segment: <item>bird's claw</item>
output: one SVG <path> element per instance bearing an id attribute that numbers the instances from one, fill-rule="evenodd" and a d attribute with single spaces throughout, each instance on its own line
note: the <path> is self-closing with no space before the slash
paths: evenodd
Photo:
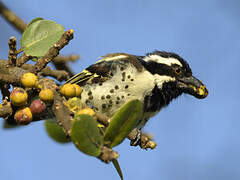
<path id="1" fill-rule="evenodd" d="M 128 138 L 129 138 L 131 142 L 130 143 L 131 146 L 139 146 L 143 149 L 147 150 L 149 148 L 154 149 L 157 145 L 156 143 L 152 141 L 152 136 L 148 134 L 143 133 L 142 131 L 136 128 L 129 134 Z"/>

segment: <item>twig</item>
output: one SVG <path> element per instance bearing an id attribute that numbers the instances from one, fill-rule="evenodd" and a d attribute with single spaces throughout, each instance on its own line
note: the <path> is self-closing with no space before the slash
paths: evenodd
<path id="1" fill-rule="evenodd" d="M 25 70 L 15 66 L 9 66 L 8 61 L 0 59 L 0 82 L 4 84 L 11 84 L 15 86 L 15 85 L 19 85 L 21 84 L 20 81 L 21 77 L 24 73 L 29 72 Z"/>
<path id="2" fill-rule="evenodd" d="M 7 21 L 8 22 L 19 31 L 22 32 L 26 29 L 27 25 L 24 21 L 17 16 L 4 5 L 3 2 L 0 1 L 0 14 L 2 14 L 2 15 Z"/>
<path id="3" fill-rule="evenodd" d="M 140 139 L 136 145 L 131 145 L 134 146 L 139 146 L 143 149 L 147 149 L 146 150 L 149 148 L 154 149 L 156 147 L 156 143 L 152 141 L 152 137 L 149 135 L 141 132 L 141 136 Z M 139 130 L 135 128 L 136 129 L 131 130 L 133 131 L 128 135 L 128 139 L 131 141 L 135 141 L 135 140 L 137 133 L 139 133 L 140 130 Z"/>
<path id="4" fill-rule="evenodd" d="M 8 44 L 9 44 L 9 50 L 8 57 L 9 65 L 11 65 L 15 66 L 16 64 L 17 54 L 16 49 L 16 45 L 17 41 L 15 37 L 10 37 Z"/>
<path id="5" fill-rule="evenodd" d="M 108 126 L 110 122 L 110 118 L 107 117 L 101 113 L 97 112 L 95 114 L 98 122 L 102 124 L 107 127 Z"/>
<path id="6" fill-rule="evenodd" d="M 71 78 L 74 74 L 67 64 L 67 62 L 71 61 L 73 62 L 77 60 L 78 58 L 79 60 L 79 56 L 77 55 L 73 55 L 69 56 L 56 56 L 58 57 L 54 58 L 53 63 L 56 69 L 60 70 L 64 70 L 64 71 L 68 72 L 68 73 Z"/>
<path id="7" fill-rule="evenodd" d="M 58 80 L 59 81 L 61 81 L 69 79 L 69 75 L 66 71 L 60 70 L 53 70 L 48 66 L 43 69 L 42 70 L 40 74 L 40 75 L 45 76 L 50 76 Z M 23 64 L 22 67 L 24 69 L 30 71 L 33 69 L 33 65 L 29 64 Z"/>
<path id="8" fill-rule="evenodd" d="M 13 111 L 11 106 L 9 102 L 8 104 L 4 105 L 3 104 L 0 108 L 0 117 L 4 117 L 5 118 L 11 116 Z"/>
<path id="9" fill-rule="evenodd" d="M 24 52 L 17 60 L 16 64 L 19 68 L 20 67 L 24 64 L 31 59 L 33 58 L 31 56 L 27 56 Z"/>
<path id="10" fill-rule="evenodd" d="M 19 49 L 16 51 L 17 54 L 21 54 L 19 53 L 23 52 L 24 48 L 23 47 Z"/>
<path id="11" fill-rule="evenodd" d="M 69 76 L 70 77 L 74 76 L 74 74 L 70 67 L 68 66 L 66 61 L 62 61 L 61 63 L 55 63 L 55 61 L 52 62 L 56 69 L 59 70 L 63 70 L 67 72 Z M 64 56 L 59 56 L 62 57 Z"/>
<path id="12" fill-rule="evenodd" d="M 73 30 L 69 30 L 64 33 L 59 41 L 52 47 L 51 47 L 46 55 L 40 59 L 38 61 L 34 66 L 32 72 L 35 73 L 39 72 L 44 68 L 45 68 L 47 64 L 53 60 L 59 53 L 59 52 L 64 46 L 68 44 L 71 39 L 73 39 Z"/>
<path id="13" fill-rule="evenodd" d="M 61 97 L 56 91 L 54 94 L 54 102 L 52 108 L 52 110 L 56 118 L 59 125 L 63 127 L 63 128 L 69 136 L 71 132 L 72 122 L 72 112 L 64 105 L 64 101 L 63 97 Z"/>
<path id="14" fill-rule="evenodd" d="M 66 71 L 62 70 L 51 70 L 50 67 L 46 67 L 41 71 L 41 75 L 46 76 L 50 76 L 56 79 L 61 82 L 61 81 L 66 80 L 70 78 L 68 73 Z"/>
<path id="15" fill-rule="evenodd" d="M 27 26 L 27 24 L 20 18 L 14 13 L 10 10 L 0 1 L 0 13 L 5 19 L 8 22 L 21 33 L 23 33 Z M 77 58 L 78 60 L 78 56 L 72 55 L 74 56 L 69 56 L 63 57 L 65 56 L 60 56 L 56 57 L 57 60 L 52 61 L 57 70 L 64 70 L 69 73 L 69 76 L 73 76 L 74 74 L 73 72 L 67 64 L 66 62 L 68 61 L 72 61 Z M 22 51 L 18 51 L 18 53 L 20 52 Z M 22 50 L 21 48 L 20 50 Z"/>
<path id="16" fill-rule="evenodd" d="M 102 146 L 101 151 L 102 152 L 100 156 L 99 155 L 99 159 L 106 163 L 108 163 L 115 159 L 117 159 L 119 155 L 118 154 L 118 153 L 112 150 L 112 149 L 105 146 Z"/>
<path id="17" fill-rule="evenodd" d="M 10 85 L 9 84 L 1 83 L 0 82 L 0 87 L 2 95 L 2 99 L 6 98 L 4 97 L 9 97 L 10 93 L 9 91 Z"/>
<path id="18" fill-rule="evenodd" d="M 80 56 L 75 54 L 73 54 L 69 56 L 58 56 L 55 58 L 54 58 L 53 62 L 57 64 L 61 64 L 61 63 L 70 61 L 74 62 L 80 58 Z"/>

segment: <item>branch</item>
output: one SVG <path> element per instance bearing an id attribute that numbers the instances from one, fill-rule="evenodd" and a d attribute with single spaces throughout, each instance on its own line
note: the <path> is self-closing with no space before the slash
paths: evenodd
<path id="1" fill-rule="evenodd" d="M 54 58 L 53 62 L 57 64 L 60 64 L 66 62 L 70 62 L 68 61 L 74 62 L 80 58 L 80 56 L 75 54 L 73 54 L 69 56 L 58 56 L 55 58 Z"/>
<path id="2" fill-rule="evenodd" d="M 58 57 L 54 58 L 53 63 L 56 69 L 60 70 L 64 70 L 64 71 L 68 72 L 68 73 L 71 78 L 74 74 L 67 64 L 70 61 L 74 62 L 75 61 L 79 59 L 80 57 L 78 55 L 74 55 L 74 54 L 70 56 L 56 56 Z"/>
<path id="3" fill-rule="evenodd" d="M 58 80 L 59 81 L 61 81 L 69 79 L 69 75 L 66 71 L 62 70 L 53 70 L 48 66 L 43 69 L 42 70 L 40 73 L 40 75 L 45 76 L 50 76 Z M 24 64 L 20 67 L 26 70 L 31 71 L 33 69 L 33 65 L 29 64 Z"/>
<path id="4" fill-rule="evenodd" d="M 24 64 L 31 59 L 33 58 L 31 56 L 27 56 L 24 52 L 17 60 L 16 64 L 19 68 L 20 67 Z"/>
<path id="5" fill-rule="evenodd" d="M 73 39 L 73 30 L 69 30 L 64 33 L 61 38 L 54 46 L 50 48 L 48 52 L 44 57 L 40 58 L 34 66 L 32 72 L 35 73 L 39 72 L 44 68 L 45 68 L 47 64 L 53 60 L 59 53 L 59 52 L 64 46 L 68 44 L 71 39 Z"/>
<path id="6" fill-rule="evenodd" d="M 3 2 L 0 1 L 0 13 L 5 19 L 8 22 L 21 33 L 23 33 L 27 26 L 27 24 L 20 18 L 14 13 L 5 6 Z M 57 70 L 65 70 L 67 73 L 68 71 L 69 76 L 73 76 L 74 74 L 73 72 L 67 64 L 67 61 L 72 61 L 78 59 L 79 57 L 75 55 L 71 55 L 73 56 L 59 56 L 55 58 L 57 59 L 52 61 Z M 21 66 L 20 64 L 19 66 Z"/>
<path id="7" fill-rule="evenodd" d="M 22 33 L 25 29 L 26 29 L 27 25 L 24 21 L 17 16 L 4 5 L 3 2 L 0 1 L 0 14 L 2 14 L 2 15 L 7 21 L 8 22 L 15 28 Z"/>
<path id="8" fill-rule="evenodd" d="M 17 55 L 16 46 L 17 41 L 15 37 L 10 37 L 8 44 L 9 44 L 9 50 L 8 57 L 9 65 L 11 65 L 15 66 L 16 64 Z"/>
<path id="9" fill-rule="evenodd" d="M 65 106 L 63 97 L 61 97 L 56 91 L 54 94 L 54 101 L 52 110 L 56 118 L 59 125 L 63 127 L 63 128 L 69 136 L 71 132 L 71 130 L 73 117 L 73 113 Z"/>
<path id="10" fill-rule="evenodd" d="M 10 103 L 5 104 L 7 105 L 1 105 L 0 110 L 0 117 L 4 117 L 5 118 L 11 116 L 13 111 Z"/>
<path id="11" fill-rule="evenodd" d="M 8 84 L 0 83 L 0 87 L 2 95 L 2 99 L 6 98 L 4 97 L 9 97 L 10 93 L 9 91 L 10 85 Z"/>

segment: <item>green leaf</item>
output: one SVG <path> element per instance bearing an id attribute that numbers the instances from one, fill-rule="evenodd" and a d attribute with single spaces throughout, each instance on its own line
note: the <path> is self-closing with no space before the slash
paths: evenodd
<path id="1" fill-rule="evenodd" d="M 32 56 L 41 57 L 45 55 L 48 51 L 61 37 L 64 32 L 64 27 L 61 25 L 49 20 L 44 20 L 41 18 L 37 18 L 33 20 L 28 24 L 28 25 L 22 36 L 21 41 L 21 45 L 25 53 Z"/>
<path id="2" fill-rule="evenodd" d="M 113 147 L 121 143 L 134 128 L 135 128 L 139 121 L 142 114 L 142 112 L 143 106 L 141 101 L 137 100 L 132 100 L 120 108 L 114 115 L 107 129 L 106 130 L 104 137 L 104 144 L 108 145 L 111 147 Z"/>
<path id="3" fill-rule="evenodd" d="M 97 157 L 101 154 L 101 150 L 100 147 L 101 147 L 103 143 L 102 136 L 101 137 L 98 127 L 97 129 L 97 124 L 96 120 L 91 117 L 91 116 L 83 114 L 79 115 L 75 115 L 74 120 L 72 127 L 71 137 L 73 142 L 79 150 L 91 156 L 93 156 Z"/>
<path id="4" fill-rule="evenodd" d="M 46 120 L 45 123 L 45 128 L 49 137 L 50 137 L 55 141 L 59 143 L 67 143 L 71 141 L 67 136 L 63 130 L 64 129 L 60 127 L 60 126 L 56 124 L 56 122 L 50 120 Z"/>
<path id="5" fill-rule="evenodd" d="M 114 166 L 117 171 L 118 175 L 120 176 L 121 180 L 123 180 L 123 176 L 122 171 L 118 162 L 117 159 L 113 159 L 112 162 Z"/>
<path id="6" fill-rule="evenodd" d="M 33 23 L 39 20 L 45 20 L 43 18 L 39 17 L 38 17 L 34 19 L 26 26 L 29 26 Z"/>

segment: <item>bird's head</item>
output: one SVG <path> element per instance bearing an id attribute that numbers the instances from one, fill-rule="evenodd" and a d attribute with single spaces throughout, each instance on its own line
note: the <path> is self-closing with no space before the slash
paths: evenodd
<path id="1" fill-rule="evenodd" d="M 164 88 L 167 92 L 165 93 L 171 93 L 170 91 L 174 92 L 176 97 L 181 94 L 186 93 L 191 95 L 197 98 L 201 99 L 205 98 L 208 94 L 208 91 L 203 83 L 192 75 L 192 71 L 190 67 L 186 61 L 182 58 L 176 54 L 167 52 L 159 51 L 154 51 L 153 53 L 149 53 L 145 56 L 141 58 L 143 64 L 146 69 L 154 75 L 155 80 L 156 84 L 160 90 Z"/>

